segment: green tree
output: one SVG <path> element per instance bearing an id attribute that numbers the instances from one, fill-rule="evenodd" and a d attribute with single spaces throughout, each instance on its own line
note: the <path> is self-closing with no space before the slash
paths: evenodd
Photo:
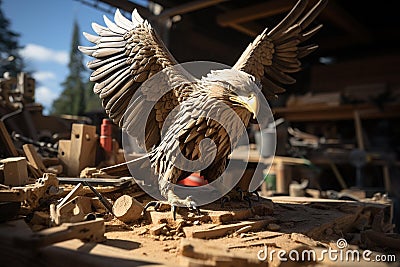
<path id="1" fill-rule="evenodd" d="M 85 95 L 86 101 L 86 107 L 85 112 L 89 112 L 96 111 L 96 112 L 100 111 L 104 111 L 104 110 L 101 104 L 101 101 L 98 95 L 93 92 L 94 82 L 89 81 L 89 78 L 88 81 L 86 84 L 86 97 Z"/>
<path id="2" fill-rule="evenodd" d="M 63 83 L 61 84 L 64 89 L 59 98 L 54 101 L 52 107 L 52 113 L 55 114 L 84 115 L 86 109 L 86 92 L 87 86 L 82 77 L 85 74 L 86 70 L 83 64 L 83 55 L 78 49 L 80 42 L 80 34 L 79 27 L 76 21 L 74 23 L 72 39 L 72 45 L 70 53 L 70 60 L 68 66 L 69 74 Z"/>
<path id="3" fill-rule="evenodd" d="M 24 63 L 22 58 L 19 54 L 19 51 L 22 47 L 18 43 L 19 34 L 14 32 L 8 28 L 11 26 L 9 20 L 5 17 L 1 7 L 2 0 L 0 0 L 0 77 L 2 77 L 4 72 L 9 72 L 12 76 L 16 76 L 17 73 L 21 72 L 24 68 Z"/>

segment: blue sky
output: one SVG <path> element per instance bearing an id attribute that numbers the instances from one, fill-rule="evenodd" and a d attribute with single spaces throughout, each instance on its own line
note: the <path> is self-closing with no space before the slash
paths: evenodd
<path id="1" fill-rule="evenodd" d="M 101 25 L 104 25 L 103 14 L 112 19 L 112 15 L 83 4 L 74 0 L 3 0 L 2 5 L 2 9 L 6 17 L 11 22 L 11 30 L 20 34 L 19 44 L 25 47 L 20 53 L 24 58 L 29 70 L 33 71 L 33 75 L 36 80 L 36 101 L 42 104 L 45 108 L 45 113 L 47 113 L 54 99 L 58 97 L 62 89 L 60 85 L 65 79 L 68 74 L 69 51 L 71 47 L 72 30 L 74 20 L 76 19 L 82 32 L 94 33 L 91 27 L 91 22 L 96 22 Z M 90 45 L 82 35 L 80 40 L 82 45 Z M 85 64 L 91 58 L 85 58 Z"/>

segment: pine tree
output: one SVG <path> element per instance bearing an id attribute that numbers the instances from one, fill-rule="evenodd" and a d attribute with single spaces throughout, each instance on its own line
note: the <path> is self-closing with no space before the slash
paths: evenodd
<path id="1" fill-rule="evenodd" d="M 2 0 L 0 0 L 0 77 L 2 77 L 4 72 L 10 72 L 11 76 L 15 76 L 24 69 L 24 63 L 22 58 L 19 54 L 19 49 L 23 48 L 18 44 L 19 34 L 14 32 L 9 29 L 10 23 L 8 19 L 4 15 L 1 8 Z"/>
<path id="2" fill-rule="evenodd" d="M 72 39 L 72 45 L 70 53 L 70 60 L 68 66 L 69 70 L 69 74 L 63 83 L 61 84 L 64 89 L 59 98 L 53 102 L 52 113 L 56 114 L 83 115 L 86 110 L 86 95 L 87 85 L 83 80 L 83 76 L 86 70 L 83 64 L 83 55 L 78 49 L 80 42 L 80 34 L 79 27 L 76 21 L 74 23 Z"/>
<path id="3" fill-rule="evenodd" d="M 86 84 L 86 97 L 85 95 L 86 103 L 86 107 L 85 112 L 104 112 L 104 110 L 101 104 L 101 101 L 99 97 L 93 92 L 94 82 L 89 81 L 89 78 L 88 81 Z"/>

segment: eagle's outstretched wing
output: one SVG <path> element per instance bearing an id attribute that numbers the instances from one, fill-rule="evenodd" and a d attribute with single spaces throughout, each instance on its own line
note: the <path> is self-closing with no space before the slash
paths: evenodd
<path id="1" fill-rule="evenodd" d="M 234 68 L 248 73 L 252 75 L 262 83 L 264 94 L 268 97 L 285 91 L 282 85 L 295 83 L 295 79 L 287 74 L 297 72 L 301 69 L 301 64 L 300 59 L 314 51 L 319 46 L 315 45 L 301 46 L 299 45 L 308 39 L 322 27 L 322 25 L 316 26 L 308 30 L 307 28 L 324 8 L 327 4 L 327 0 L 321 0 L 316 4 L 306 13 L 305 12 L 309 0 L 299 0 L 289 13 L 279 24 L 269 31 L 266 29 L 259 35 L 255 39 L 247 48 L 233 67 Z"/>
<path id="2" fill-rule="evenodd" d="M 91 81 L 95 82 L 93 90 L 101 98 L 103 107 L 110 118 L 118 125 L 123 127 L 124 115 L 131 115 L 129 119 L 130 127 L 134 128 L 143 118 L 133 114 L 140 114 L 147 108 L 146 101 L 151 100 L 156 100 L 158 104 L 151 106 L 152 109 L 147 120 L 145 141 L 147 150 L 160 141 L 160 130 L 165 119 L 170 111 L 178 105 L 179 93 L 173 90 L 166 93 L 160 85 L 160 92 L 153 90 L 142 92 L 137 99 L 134 99 L 134 107 L 129 109 L 130 114 L 125 114 L 132 97 L 140 86 L 153 75 L 177 63 L 157 35 L 149 23 L 140 16 L 135 9 L 132 14 L 132 20 L 127 20 L 117 8 L 114 18 L 115 24 L 104 15 L 105 27 L 92 22 L 92 27 L 97 36 L 86 33 L 83 35 L 96 46 L 79 48 L 82 52 L 97 59 L 87 63 L 88 67 L 93 70 L 90 77 Z M 160 95 L 164 96 L 157 101 Z M 180 75 L 174 75 L 175 79 Z"/>

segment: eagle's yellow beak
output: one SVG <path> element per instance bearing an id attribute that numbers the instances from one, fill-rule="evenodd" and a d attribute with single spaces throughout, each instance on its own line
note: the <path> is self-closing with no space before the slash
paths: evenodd
<path id="1" fill-rule="evenodd" d="M 236 96 L 230 97 L 230 100 L 241 104 L 249 110 L 253 115 L 253 119 L 255 119 L 258 114 L 259 108 L 259 104 L 257 99 L 255 95 L 253 94 L 248 95 L 250 96 Z"/>

